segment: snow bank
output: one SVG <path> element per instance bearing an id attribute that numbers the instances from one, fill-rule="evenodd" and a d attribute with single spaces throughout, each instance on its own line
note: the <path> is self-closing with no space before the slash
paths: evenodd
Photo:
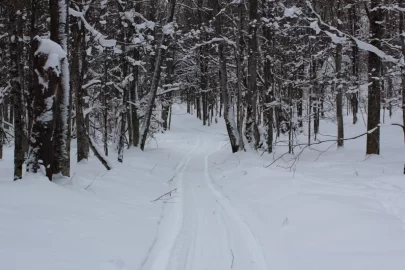
<path id="1" fill-rule="evenodd" d="M 268 269 L 310 270 L 315 269 L 342 270 L 358 270 L 405 269 L 405 261 L 405 184 L 402 172 L 404 159 L 403 138 L 402 129 L 388 125 L 381 126 L 381 156 L 365 157 L 366 138 L 345 142 L 345 148 L 337 150 L 331 143 L 314 146 L 313 150 L 307 149 L 297 161 L 292 155 L 285 156 L 268 169 L 263 168 L 288 151 L 287 147 L 275 146 L 275 153 L 261 157 L 254 153 L 239 153 L 235 155 L 220 151 L 210 156 L 210 171 L 216 186 L 237 210 L 248 224 L 265 253 Z M 360 123 L 351 126 L 351 116 L 346 118 L 345 135 L 351 137 L 365 132 L 367 127 Z M 327 140 L 337 132 L 335 124 L 322 122 L 320 140 Z M 401 118 L 401 112 L 397 112 L 394 118 L 384 120 L 398 122 Z M 303 133 L 300 139 L 304 144 L 307 139 Z"/>
<path id="2" fill-rule="evenodd" d="M 58 179 L 55 184 L 38 175 L 28 175 L 21 181 L 13 182 L 13 148 L 4 146 L 4 159 L 0 162 L 0 181 L 0 269 L 20 270 L 62 270 L 83 269 L 90 270 L 145 269 L 141 266 L 149 255 L 149 251 L 157 238 L 158 227 L 162 218 L 163 210 L 167 205 L 161 201 L 150 202 L 172 189 L 168 182 L 174 175 L 174 170 L 189 149 L 189 143 L 193 143 L 192 133 L 178 132 L 174 134 L 158 135 L 159 149 L 153 142 L 144 153 L 133 149 L 126 151 L 123 165 L 117 162 L 115 150 L 111 148 L 109 157 L 115 170 L 107 171 L 94 156 L 85 164 L 76 164 L 77 143 L 72 143 L 72 178 Z"/>

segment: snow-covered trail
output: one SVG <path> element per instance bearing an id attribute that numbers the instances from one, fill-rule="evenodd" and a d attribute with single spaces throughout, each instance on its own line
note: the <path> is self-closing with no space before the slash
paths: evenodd
<path id="1" fill-rule="evenodd" d="M 274 160 L 274 155 L 259 155 L 253 151 L 231 154 L 223 121 L 206 128 L 192 115 L 185 114 L 185 109 L 178 105 L 175 109 L 171 131 L 157 135 L 157 140 L 151 140 L 145 153 L 135 149 L 126 150 L 124 163 L 117 163 L 113 147 L 110 156 L 115 168 L 107 173 L 94 156 L 85 164 L 75 164 L 75 142 L 72 143 L 72 177 L 52 183 L 40 176 L 31 175 L 20 181 L 12 182 L 13 168 L 12 147 L 5 147 L 5 157 L 0 163 L 0 269 L 65 270 L 219 270 L 231 269 L 248 270 L 278 269 L 283 270 L 379 270 L 383 269 L 400 270 L 405 269 L 405 187 L 402 171 L 403 150 L 396 146 L 402 142 L 402 130 L 382 130 L 384 155 L 364 160 L 364 143 L 348 141 L 344 149 L 327 151 L 319 158 L 319 151 L 306 151 L 301 158 L 296 173 L 284 169 L 289 160 L 281 160 L 269 169 L 264 167 Z M 332 125 L 325 132 L 333 135 L 336 127 Z M 282 154 L 284 150 L 277 146 L 275 156 Z M 352 129 L 348 129 L 354 135 L 363 131 Z"/>
<path id="2" fill-rule="evenodd" d="M 193 148 L 186 156 L 184 160 L 178 167 L 178 174 L 174 183 L 178 191 L 176 200 L 165 209 L 166 222 L 162 222 L 160 233 L 161 237 L 160 244 L 155 245 L 152 251 L 154 255 L 149 257 L 144 268 L 154 270 L 166 270 L 235 269 L 252 269 L 263 270 L 267 269 L 264 253 L 254 234 L 246 223 L 224 195 L 216 188 L 210 174 L 210 155 L 222 149 L 221 135 L 215 134 L 204 134 L 204 136 L 199 136 Z"/>

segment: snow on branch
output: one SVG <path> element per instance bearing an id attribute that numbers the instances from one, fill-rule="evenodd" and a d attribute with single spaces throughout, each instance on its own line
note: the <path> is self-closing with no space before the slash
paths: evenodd
<path id="1" fill-rule="evenodd" d="M 94 36 L 95 40 L 99 42 L 99 44 L 103 47 L 115 47 L 117 42 L 116 40 L 112 39 L 106 39 L 107 36 L 106 36 L 102 34 L 88 23 L 86 19 L 84 17 L 83 13 L 78 11 L 71 8 L 69 8 L 69 14 L 72 16 L 77 17 L 81 19 L 86 29 Z"/>
<path id="2" fill-rule="evenodd" d="M 144 65 L 147 63 L 140 61 L 138 61 L 129 56 L 126 56 L 126 60 L 133 66 L 137 66 L 141 67 L 144 71 L 144 72 L 148 72 L 147 71 L 144 67 Z"/>
<path id="3" fill-rule="evenodd" d="M 99 80 L 91 80 L 91 81 L 84 85 L 82 85 L 82 89 L 86 89 L 91 87 L 95 85 L 97 85 L 103 83 Z"/>
<path id="4" fill-rule="evenodd" d="M 49 39 L 43 39 L 38 36 L 37 36 L 33 39 L 38 40 L 39 44 L 38 48 L 34 54 L 35 55 L 37 55 L 42 54 L 47 56 L 47 60 L 44 66 L 44 69 L 47 69 L 52 68 L 57 75 L 58 77 L 60 74 L 60 66 L 61 60 L 65 58 L 67 55 L 66 53 L 59 44 Z"/>
<path id="5" fill-rule="evenodd" d="M 391 5 L 389 6 L 380 6 L 373 9 L 370 11 L 374 11 L 378 9 L 392 11 L 405 12 L 405 8 L 402 8 L 397 5 Z"/>
<path id="6" fill-rule="evenodd" d="M 4 98 L 8 93 L 11 88 L 11 85 L 9 84 L 5 87 L 0 87 L 0 106 L 3 103 L 4 99 Z M 3 121 L 4 123 L 4 120 Z"/>
<path id="7" fill-rule="evenodd" d="M 165 89 L 167 90 L 162 90 L 157 93 L 157 96 L 160 96 L 170 92 L 182 90 L 181 89 L 180 87 L 172 87 L 174 88 Z"/>
<path id="8" fill-rule="evenodd" d="M 165 35 L 173 35 L 175 33 L 175 29 L 174 24 L 175 23 L 171 22 L 169 23 L 165 25 L 164 25 L 162 30 Z"/>
<path id="9" fill-rule="evenodd" d="M 203 46 L 219 42 L 223 42 L 223 41 L 227 43 L 227 44 L 235 47 L 236 46 L 235 42 L 232 41 L 225 37 L 220 37 L 222 38 L 214 38 L 208 41 L 198 44 L 197 44 L 190 49 L 194 50 L 197 49 Z"/>
<path id="10" fill-rule="evenodd" d="M 83 17 L 83 12 L 79 12 L 79 11 L 72 9 L 74 8 L 69 8 L 69 15 L 73 16 L 74 17 L 80 18 Z"/>
<path id="11" fill-rule="evenodd" d="M 145 22 L 151 22 L 149 21 L 141 14 L 137 12 L 133 9 L 129 10 L 131 11 L 125 11 L 124 14 L 125 18 L 130 21 L 130 22 L 135 23 L 134 18 L 137 17 L 139 18 Z"/>
<path id="12" fill-rule="evenodd" d="M 302 14 L 302 13 L 301 9 L 295 6 L 294 6 L 290 8 L 285 8 L 284 11 L 284 17 L 287 18 L 296 18 Z"/>
<path id="13" fill-rule="evenodd" d="M 366 42 L 361 41 L 353 36 L 349 34 L 345 33 L 326 23 L 322 20 L 320 15 L 316 13 L 314 9 L 310 0 L 307 0 L 306 3 L 309 8 L 313 14 L 317 17 L 316 19 L 312 18 L 307 18 L 315 21 L 310 22 L 310 27 L 318 34 L 321 32 L 323 32 L 331 38 L 333 43 L 338 44 L 342 44 L 346 42 L 346 39 L 349 39 L 355 42 L 358 48 L 365 51 L 371 52 L 375 54 L 383 60 L 396 64 L 403 66 L 405 66 L 404 62 L 392 56 L 387 54 L 371 44 Z M 327 29 L 322 29 L 321 26 L 322 26 Z"/>

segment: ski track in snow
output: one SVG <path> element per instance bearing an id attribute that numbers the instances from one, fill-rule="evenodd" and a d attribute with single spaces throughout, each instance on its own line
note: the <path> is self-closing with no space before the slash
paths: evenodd
<path id="1" fill-rule="evenodd" d="M 142 264 L 141 269 L 148 269 L 147 266 L 151 260 L 152 265 L 148 268 L 151 270 L 160 270 L 165 269 L 169 260 L 170 252 L 172 249 L 178 235 L 182 220 L 182 212 L 181 208 L 183 203 L 181 198 L 182 190 L 182 178 L 193 153 L 199 148 L 200 140 L 198 139 L 195 145 L 175 168 L 175 175 L 177 186 L 177 190 L 176 194 L 180 194 L 177 202 L 173 203 L 174 216 L 173 220 L 166 216 L 165 211 L 167 207 L 163 207 L 163 216 L 159 223 L 158 233 L 151 247 L 147 256 Z M 153 254 L 157 252 L 157 256 Z"/>
<path id="2" fill-rule="evenodd" d="M 205 179 L 207 183 L 213 194 L 217 197 L 218 201 L 226 212 L 229 214 L 235 223 L 239 228 L 241 234 L 255 265 L 255 269 L 260 270 L 267 270 L 267 265 L 263 250 L 256 238 L 254 234 L 248 225 L 241 217 L 235 208 L 231 204 L 229 200 L 217 189 L 213 185 L 214 181 L 209 171 L 208 164 L 208 157 L 217 151 L 212 153 L 205 156 L 205 168 L 204 173 Z M 220 144 L 217 150 L 218 152 L 221 148 Z"/>
<path id="3" fill-rule="evenodd" d="M 210 156 L 221 149 L 218 136 L 205 136 L 204 140 L 199 136 L 196 145 L 185 158 L 178 168 L 179 174 L 176 182 L 178 198 L 175 203 L 166 208 L 163 220 L 159 227 L 159 234 L 144 264 L 142 269 L 157 270 L 197 270 L 208 269 L 212 270 L 235 269 L 244 270 L 249 269 L 268 270 L 263 251 L 254 234 L 230 202 L 214 185 L 213 180 L 210 174 L 208 161 Z"/>

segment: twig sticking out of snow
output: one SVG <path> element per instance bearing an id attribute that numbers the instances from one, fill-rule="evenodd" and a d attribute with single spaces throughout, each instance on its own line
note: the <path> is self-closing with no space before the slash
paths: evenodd
<path id="1" fill-rule="evenodd" d="M 169 179 L 167 183 L 170 184 L 171 184 L 176 176 L 175 174 L 171 179 Z"/>
<path id="2" fill-rule="evenodd" d="M 155 164 L 155 166 L 150 170 L 151 174 L 153 171 L 157 166 L 157 164 Z"/>
<path id="3" fill-rule="evenodd" d="M 155 202 L 162 199 L 162 198 L 166 196 L 170 196 L 170 197 L 172 196 L 172 192 L 176 192 L 177 190 L 177 188 L 174 189 L 160 196 L 154 200 L 150 201 L 153 202 Z"/>
<path id="4" fill-rule="evenodd" d="M 234 262 L 234 257 L 235 259 L 233 251 L 231 248 L 232 261 L 231 262 L 231 270 L 233 268 Z"/>
<path id="5" fill-rule="evenodd" d="M 93 180 L 85 187 L 85 190 L 90 190 L 91 185 L 95 182 L 94 181 L 101 175 L 97 175 L 98 176 L 95 176 Z M 108 171 L 102 175 L 101 176 L 100 178 L 101 178 L 105 175 L 106 175 Z M 73 180 L 73 177 L 72 178 Z"/>

